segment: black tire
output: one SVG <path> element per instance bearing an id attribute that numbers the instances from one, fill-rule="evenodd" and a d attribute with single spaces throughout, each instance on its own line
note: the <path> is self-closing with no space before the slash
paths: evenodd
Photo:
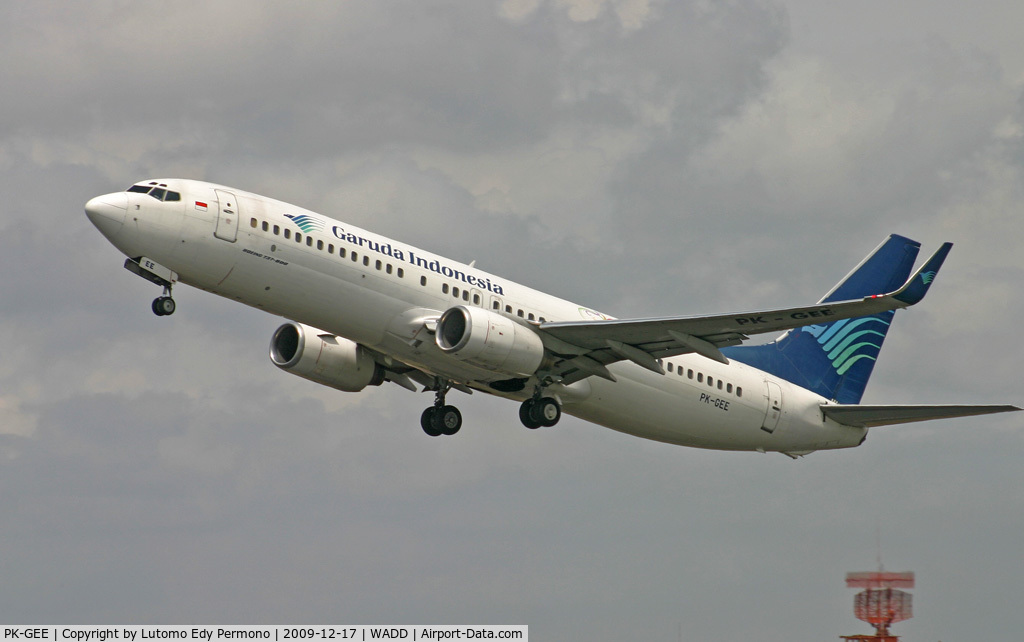
<path id="1" fill-rule="evenodd" d="M 533 419 L 533 411 L 534 403 L 532 399 L 528 399 L 521 404 L 519 411 L 519 417 L 524 426 L 530 429 L 536 429 L 542 425 Z"/>
<path id="2" fill-rule="evenodd" d="M 440 430 L 441 434 L 448 436 L 456 434 L 460 430 L 462 423 L 462 418 L 461 413 L 455 406 L 446 405 L 437 410 L 434 415 L 433 422 Z"/>
<path id="3" fill-rule="evenodd" d="M 442 435 L 440 428 L 435 426 L 434 416 L 435 418 L 437 408 L 432 406 L 425 409 L 421 415 L 420 423 L 423 430 L 428 436 L 435 437 Z"/>
<path id="4" fill-rule="evenodd" d="M 176 308 L 176 304 L 172 298 L 162 296 L 154 300 L 152 306 L 153 312 L 158 316 L 167 316 L 173 314 Z"/>

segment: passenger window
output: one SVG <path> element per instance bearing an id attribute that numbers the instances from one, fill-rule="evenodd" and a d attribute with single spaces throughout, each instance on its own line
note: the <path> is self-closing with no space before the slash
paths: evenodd
<path id="1" fill-rule="evenodd" d="M 473 297 L 473 302 L 475 305 L 479 305 L 481 300 L 479 294 L 474 294 Z"/>
<path id="2" fill-rule="evenodd" d="M 714 385 L 714 381 L 713 377 L 709 376 L 707 379 L 707 384 L 710 386 L 708 387 L 713 387 Z"/>
<path id="3" fill-rule="evenodd" d="M 512 312 L 512 308 L 510 305 L 506 305 L 505 308 L 505 312 L 511 314 Z"/>
<path id="4" fill-rule="evenodd" d="M 668 371 L 671 372 L 674 370 L 674 367 L 672 363 L 670 362 L 668 362 L 667 367 Z"/>
<path id="5" fill-rule="evenodd" d="M 357 252 L 353 251 L 351 254 L 351 259 L 353 262 L 357 262 L 358 260 L 358 256 Z"/>
<path id="6" fill-rule="evenodd" d="M 306 238 L 306 242 L 307 246 L 312 247 L 313 245 L 313 240 L 311 236 L 307 236 Z M 322 243 L 321 241 L 321 245 L 322 247 Z"/>
<path id="7" fill-rule="evenodd" d="M 317 243 L 317 249 L 319 250 L 323 250 L 324 248 L 324 244 L 322 240 L 318 240 Z"/>
<path id="8" fill-rule="evenodd" d="M 737 397 L 742 397 L 742 395 L 743 391 L 741 387 L 737 387 L 736 389 L 736 393 Z"/>
<path id="9" fill-rule="evenodd" d="M 688 369 L 687 371 L 687 375 L 688 379 L 694 379 L 694 372 L 692 369 Z"/>
<path id="10" fill-rule="evenodd" d="M 460 293 L 460 291 L 458 287 L 452 287 L 452 294 L 454 298 L 458 298 Z"/>
<path id="11" fill-rule="evenodd" d="M 295 240 L 297 243 L 301 243 L 302 239 L 302 234 L 300 233 L 295 233 Z"/>
<path id="12" fill-rule="evenodd" d="M 404 269 L 402 268 L 398 268 L 397 273 L 398 278 L 404 278 Z"/>
<path id="13" fill-rule="evenodd" d="M 699 383 L 703 383 L 703 374 L 698 372 L 697 375 L 697 380 Z"/>
<path id="14" fill-rule="evenodd" d="M 677 372 L 679 376 L 683 376 L 684 372 L 684 368 L 680 365 L 678 368 Z"/>
<path id="15" fill-rule="evenodd" d="M 524 311 L 521 309 L 517 309 L 517 316 L 522 317 L 520 318 L 524 317 Z"/>
<path id="16" fill-rule="evenodd" d="M 442 293 L 444 294 L 448 294 L 449 292 L 449 285 L 445 282 L 442 286 Z"/>
<path id="17" fill-rule="evenodd" d="M 266 232 L 269 231 L 269 224 L 265 221 L 263 221 L 262 224 L 262 231 Z"/>
<path id="18" fill-rule="evenodd" d="M 733 391 L 733 384 L 729 383 L 727 386 L 726 390 L 728 393 L 732 393 Z"/>
<path id="19" fill-rule="evenodd" d="M 393 267 L 391 264 L 387 264 L 386 267 L 386 273 L 390 275 L 393 271 Z"/>
<path id="20" fill-rule="evenodd" d="M 717 382 L 717 388 L 720 390 L 724 389 L 723 388 L 723 382 L 720 378 Z"/>
<path id="21" fill-rule="evenodd" d="M 463 290 L 462 293 L 462 298 L 465 302 L 469 300 L 469 291 L 467 290 Z"/>
<path id="22" fill-rule="evenodd" d="M 258 225 L 258 222 L 256 218 L 251 218 L 251 227 L 255 229 Z"/>
<path id="23" fill-rule="evenodd" d="M 532 313 L 528 313 L 528 320 L 533 321 L 535 320 L 535 316 L 534 313 L 530 312 Z"/>
<path id="24" fill-rule="evenodd" d="M 497 310 L 501 309 L 500 308 L 500 303 L 497 301 L 493 301 L 492 304 L 492 309 Z"/>
<path id="25" fill-rule="evenodd" d="M 278 225 L 274 225 L 273 228 L 273 234 L 275 235 L 279 235 L 280 233 L 280 228 Z"/>
<path id="26" fill-rule="evenodd" d="M 344 258 L 345 258 L 347 252 L 345 248 L 341 247 L 339 247 L 339 257 Z"/>
<path id="27" fill-rule="evenodd" d="M 335 249 L 333 244 L 329 244 L 328 247 L 328 253 L 330 254 L 334 254 Z"/>
<path id="28" fill-rule="evenodd" d="M 290 229 L 286 228 L 284 230 L 284 238 L 288 239 L 292 238 L 291 237 Z"/>
<path id="29" fill-rule="evenodd" d="M 426 286 L 427 284 L 427 277 L 425 276 L 421 276 L 420 282 L 421 286 Z"/>
<path id="30" fill-rule="evenodd" d="M 375 263 L 375 269 L 379 271 L 382 269 L 383 265 L 381 260 L 377 260 Z"/>
<path id="31" fill-rule="evenodd" d="M 368 255 L 364 255 L 363 260 L 363 265 L 368 267 L 369 266 L 369 262 L 370 260 Z"/>

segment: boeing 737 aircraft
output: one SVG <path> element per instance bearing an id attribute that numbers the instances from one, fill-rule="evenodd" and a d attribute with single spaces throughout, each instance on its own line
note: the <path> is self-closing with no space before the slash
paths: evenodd
<path id="1" fill-rule="evenodd" d="M 349 393 L 389 381 L 413 391 L 434 391 L 435 402 L 421 414 L 421 427 L 430 436 L 455 434 L 462 425 L 461 413 L 446 401 L 450 390 L 484 392 L 519 401 L 519 418 L 528 429 L 555 425 L 563 412 L 638 437 L 692 447 L 781 453 L 795 457 L 819 450 L 861 445 L 872 426 L 1020 410 L 1010 405 L 858 405 L 896 310 L 918 303 L 925 295 L 952 245 L 947 242 L 913 274 L 919 243 L 891 235 L 815 305 L 743 313 L 620 320 L 486 272 L 281 201 L 214 184 L 190 180 L 164 179 L 140 182 L 123 191 L 92 198 L 84 208 L 91 222 L 126 257 L 125 268 L 164 288 L 151 307 L 161 317 L 176 311 L 171 289 L 181 282 L 292 320 L 276 329 L 271 339 L 270 358 L 282 370 Z M 739 345 L 752 335 L 784 331 L 784 335 L 764 345 Z"/>

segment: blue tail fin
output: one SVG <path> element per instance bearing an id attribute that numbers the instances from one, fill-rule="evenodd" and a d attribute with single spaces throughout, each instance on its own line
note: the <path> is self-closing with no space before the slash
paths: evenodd
<path id="1" fill-rule="evenodd" d="M 768 372 L 837 402 L 847 404 L 859 404 L 895 312 L 888 311 L 871 316 L 841 320 L 828 324 L 807 326 L 790 331 L 772 343 L 754 346 L 739 346 L 721 349 L 727 357 Z M 893 234 L 825 296 L 821 302 L 846 301 L 894 291 L 901 287 L 909 277 L 920 247 L 918 242 Z"/>

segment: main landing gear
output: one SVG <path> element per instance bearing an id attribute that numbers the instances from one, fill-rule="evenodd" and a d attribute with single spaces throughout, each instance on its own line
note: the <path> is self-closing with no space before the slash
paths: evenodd
<path id="1" fill-rule="evenodd" d="M 519 417 L 524 426 L 530 429 L 536 429 L 542 426 L 547 427 L 555 426 L 561 417 L 561 408 L 559 402 L 554 398 L 540 396 L 539 390 L 536 396 L 523 402 L 519 411 Z"/>
<path id="2" fill-rule="evenodd" d="M 459 431 L 462 425 L 462 419 L 461 412 L 454 406 L 446 405 L 445 400 L 446 393 L 452 387 L 448 381 L 439 386 L 436 392 L 434 405 L 424 410 L 421 416 L 421 427 L 427 435 L 434 437 L 445 435 L 454 435 Z"/>
<path id="3" fill-rule="evenodd" d="M 425 409 L 421 415 L 420 423 L 423 430 L 428 436 L 455 435 L 462 427 L 462 415 L 456 407 L 446 404 L 446 394 L 451 388 L 451 382 L 438 383 L 434 405 Z M 539 388 L 534 397 L 523 402 L 520 407 L 519 416 L 524 426 L 531 429 L 555 426 L 561 417 L 561 405 L 555 397 L 543 396 Z"/>

